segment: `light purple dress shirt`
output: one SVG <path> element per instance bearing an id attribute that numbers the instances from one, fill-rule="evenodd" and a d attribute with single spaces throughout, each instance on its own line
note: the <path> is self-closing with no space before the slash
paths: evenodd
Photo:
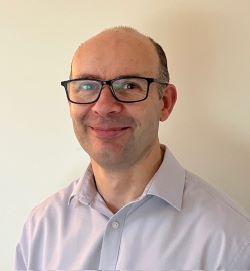
<path id="1" fill-rule="evenodd" d="M 139 198 L 127 204 L 114 214 L 107 208 L 102 198 L 96 190 L 93 178 L 93 174 L 90 165 L 82 178 L 81 178 L 47 199 L 34 208 L 25 224 L 21 238 L 17 245 L 15 266 L 16 270 L 139 270 L 167 270 L 171 269 L 180 270 L 202 269 L 211 270 L 223 269 L 230 270 L 250 270 L 250 232 L 249 219 L 240 212 L 231 201 L 198 177 L 183 168 L 177 161 L 168 149 L 166 149 L 164 159 L 160 167 Z"/>

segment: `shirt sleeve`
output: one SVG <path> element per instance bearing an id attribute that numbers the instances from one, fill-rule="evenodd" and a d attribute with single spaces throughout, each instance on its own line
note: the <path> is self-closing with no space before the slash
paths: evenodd
<path id="1" fill-rule="evenodd" d="M 26 222 L 23 227 L 22 233 L 19 242 L 17 243 L 15 255 L 15 263 L 14 265 L 15 269 L 13 270 L 28 270 L 27 257 L 29 249 L 29 236 L 28 232 L 29 232 L 27 229 L 28 223 Z"/>
<path id="2" fill-rule="evenodd" d="M 25 262 L 23 253 L 20 243 L 18 243 L 16 247 L 15 262 L 15 270 L 27 270 L 27 268 Z"/>

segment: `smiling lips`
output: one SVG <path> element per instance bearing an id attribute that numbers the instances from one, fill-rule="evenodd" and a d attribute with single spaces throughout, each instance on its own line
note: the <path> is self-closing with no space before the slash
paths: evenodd
<path id="1" fill-rule="evenodd" d="M 130 127 L 110 127 L 106 128 L 100 127 L 91 127 L 90 125 L 91 130 L 98 138 L 109 139 L 111 139 L 120 136 L 126 132 Z"/>

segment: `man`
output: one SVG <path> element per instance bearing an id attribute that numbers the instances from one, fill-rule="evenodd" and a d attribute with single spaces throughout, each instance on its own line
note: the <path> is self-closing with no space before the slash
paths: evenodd
<path id="1" fill-rule="evenodd" d="M 175 86 L 169 83 L 166 57 L 160 46 L 151 39 L 130 28 L 119 27 L 104 31 L 81 45 L 74 55 L 70 80 L 62 82 L 66 90 L 73 125 L 76 136 L 83 149 L 89 154 L 91 162 L 83 177 L 63 189 L 34 208 L 24 227 L 23 233 L 16 252 L 16 269 L 25 270 L 73 270 L 94 269 L 98 270 L 135 269 L 165 270 L 170 269 L 205 269 L 209 270 L 222 269 L 250 269 L 250 235 L 248 219 L 242 214 L 222 195 L 196 176 L 181 167 L 168 148 L 159 143 L 158 135 L 159 121 L 167 120 L 174 106 L 177 96 Z"/>

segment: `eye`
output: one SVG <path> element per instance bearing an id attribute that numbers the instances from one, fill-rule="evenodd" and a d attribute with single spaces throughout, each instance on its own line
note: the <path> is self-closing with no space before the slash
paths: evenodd
<path id="1" fill-rule="evenodd" d="M 127 81 L 119 80 L 113 83 L 113 88 L 118 91 L 124 90 L 128 90 L 137 89 L 141 87 L 137 84 L 138 83 L 131 81 Z"/>
<path id="2" fill-rule="evenodd" d="M 126 82 L 128 83 L 124 83 L 122 86 L 123 89 L 133 89 L 138 87 L 135 83 L 131 82 Z"/>
<path id="3" fill-rule="evenodd" d="M 99 85 L 93 82 L 81 82 L 78 87 L 78 90 L 82 90 L 86 91 L 97 90 L 99 86 L 97 86 Z"/>

